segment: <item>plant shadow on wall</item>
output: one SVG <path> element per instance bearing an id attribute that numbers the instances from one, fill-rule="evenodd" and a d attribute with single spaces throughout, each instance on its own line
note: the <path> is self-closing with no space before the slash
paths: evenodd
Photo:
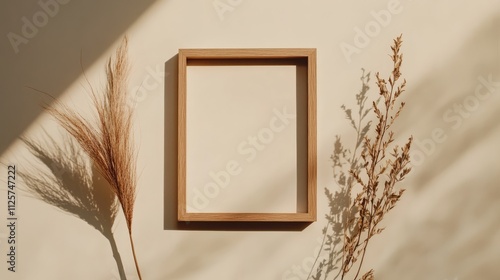
<path id="1" fill-rule="evenodd" d="M 26 172 L 19 172 L 25 184 L 26 190 L 36 198 L 59 209 L 83 220 L 100 232 L 109 242 L 119 271 L 120 279 L 126 279 L 122 261 L 115 240 L 112 229 L 118 210 L 118 204 L 115 196 L 107 182 L 98 176 L 79 146 L 69 135 L 63 134 L 63 144 L 59 143 L 44 130 L 44 135 L 37 140 L 25 138 L 22 139 L 30 151 L 42 165 L 37 165 L 32 163 L 30 167 L 25 168 Z"/>
<path id="2" fill-rule="evenodd" d="M 402 58 L 400 50 L 403 37 L 399 36 L 394 41 L 391 57 L 393 64 L 393 70 L 387 81 L 376 74 L 376 82 L 380 96 L 377 101 L 368 102 L 370 75 L 363 70 L 361 77 L 362 86 L 360 91 L 356 96 L 357 112 L 342 106 L 347 119 L 356 132 L 353 150 L 344 147 L 340 136 L 336 137 L 332 156 L 334 177 L 338 190 L 334 193 L 325 187 L 325 194 L 328 200 L 330 211 L 326 216 L 327 224 L 323 230 L 323 242 L 315 262 L 307 278 L 316 280 L 325 279 L 374 279 L 373 269 L 362 273 L 363 262 L 369 243 L 374 236 L 382 233 L 383 229 L 380 224 L 384 217 L 399 201 L 405 190 L 394 188 L 410 171 L 410 151 L 412 137 L 402 146 L 393 143 L 396 138 L 391 128 L 406 104 L 398 100 L 405 90 L 406 80 L 400 81 Z M 370 113 L 374 113 L 376 122 L 374 132 L 371 129 Z M 320 260 L 323 251 L 327 256 Z"/>
<path id="3" fill-rule="evenodd" d="M 131 248 L 138 277 L 142 280 L 132 237 L 132 222 L 135 198 L 136 182 L 136 153 L 134 143 L 131 136 L 132 130 L 133 109 L 127 102 L 127 88 L 128 68 L 127 51 L 128 42 L 126 36 L 116 51 L 114 58 L 110 58 L 106 66 L 107 85 L 103 91 L 95 91 L 89 82 L 91 100 L 93 105 L 93 114 L 87 118 L 66 105 L 56 101 L 56 106 L 49 107 L 48 111 L 73 139 L 67 145 L 62 147 L 55 145 L 53 140 L 48 141 L 49 150 L 45 152 L 43 145 L 31 140 L 24 141 L 32 152 L 36 156 L 52 170 L 53 164 L 62 166 L 69 171 L 67 175 L 63 171 L 54 181 L 55 185 L 50 184 L 51 180 L 42 174 L 40 178 L 25 176 L 31 182 L 29 190 L 47 202 L 73 214 L 89 212 L 95 214 L 93 210 L 105 210 L 98 215 L 109 215 L 109 217 L 94 216 L 111 224 L 115 219 L 118 207 L 122 209 L 127 225 Z M 76 178 L 66 182 L 67 177 L 75 178 L 71 159 L 56 158 L 67 150 L 76 157 L 76 142 L 92 162 L 92 168 L 107 181 L 110 185 L 94 185 L 107 197 L 108 204 L 103 209 L 99 209 L 98 196 L 94 189 L 89 188 L 84 173 L 76 173 Z M 105 233 L 110 235 L 107 224 Z M 78 182 L 77 186 L 66 183 Z M 41 182 L 46 184 L 37 185 L 37 180 Z M 119 275 L 124 278 L 122 270 Z M 108 198 L 112 194 L 114 198 Z M 97 223 L 97 227 L 102 226 Z"/>

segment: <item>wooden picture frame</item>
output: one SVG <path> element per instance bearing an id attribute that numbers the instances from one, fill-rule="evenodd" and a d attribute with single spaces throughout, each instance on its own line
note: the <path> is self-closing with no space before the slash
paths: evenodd
<path id="1" fill-rule="evenodd" d="M 287 48 L 283 49 L 180 49 L 178 55 L 178 217 L 178 221 L 249 222 L 311 222 L 316 221 L 316 196 L 316 104 L 316 49 L 302 48 Z M 307 96 L 301 97 L 306 112 L 302 121 L 304 129 L 301 129 L 304 144 L 296 150 L 303 149 L 304 166 L 308 169 L 303 174 L 307 173 L 307 178 L 302 181 L 306 183 L 306 205 L 304 211 L 292 213 L 207 213 L 196 213 L 188 212 L 187 205 L 186 174 L 187 163 L 186 152 L 187 147 L 186 143 L 187 113 L 187 94 L 188 90 L 187 79 L 187 68 L 192 65 L 209 65 L 296 65 L 304 68 L 307 82 L 304 86 Z"/>

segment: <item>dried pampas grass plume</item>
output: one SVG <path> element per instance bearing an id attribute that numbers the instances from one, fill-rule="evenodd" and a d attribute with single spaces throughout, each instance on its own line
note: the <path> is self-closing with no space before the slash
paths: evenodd
<path id="1" fill-rule="evenodd" d="M 132 235 L 133 208 L 136 195 L 136 151 L 131 137 L 133 109 L 126 104 L 127 92 L 128 63 L 127 57 L 127 38 L 124 38 L 121 44 L 116 51 L 115 57 L 108 60 L 106 67 L 107 84 L 103 92 L 97 92 L 90 86 L 91 97 L 94 109 L 94 114 L 89 120 L 62 103 L 48 109 L 53 117 L 73 136 L 94 163 L 100 173 L 109 183 L 113 191 L 116 195 L 123 211 L 127 224 L 134 260 L 139 278 L 142 279 L 136 256 Z"/>

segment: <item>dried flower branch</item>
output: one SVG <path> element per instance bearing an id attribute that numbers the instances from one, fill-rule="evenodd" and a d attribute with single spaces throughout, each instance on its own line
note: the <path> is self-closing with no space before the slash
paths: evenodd
<path id="1" fill-rule="evenodd" d="M 329 200 L 330 212 L 326 217 L 328 223 L 323 232 L 325 236 L 325 250 L 329 252 L 329 257 L 317 264 L 316 273 L 311 279 L 319 280 L 323 274 L 325 280 L 330 272 L 337 269 L 338 273 L 334 279 L 344 279 L 354 267 L 353 280 L 374 280 L 374 273 L 371 269 L 359 278 L 368 245 L 373 236 L 381 233 L 384 228 L 380 227 L 380 223 L 388 212 L 393 209 L 402 196 L 404 189 L 395 189 L 396 184 L 402 181 L 410 171 L 410 152 L 412 137 L 401 147 L 394 145 L 394 133 L 391 128 L 405 106 L 405 102 L 400 102 L 395 110 L 398 99 L 405 91 L 406 81 L 400 81 L 403 56 L 400 52 L 402 41 L 402 36 L 398 36 L 394 41 L 391 58 L 393 62 L 393 70 L 387 81 L 376 74 L 377 82 L 381 101 L 372 102 L 372 110 L 377 120 L 373 136 L 369 136 L 370 122 L 363 122 L 368 111 L 365 111 L 366 91 L 356 96 L 359 108 L 357 124 L 353 118 L 350 109 L 342 107 L 357 133 L 357 139 L 353 153 L 343 147 L 339 137 L 337 137 L 332 158 L 334 165 L 334 180 L 341 188 L 333 195 L 328 189 L 324 189 Z M 351 197 L 354 187 L 361 189 L 353 198 Z M 363 89 L 368 90 L 363 79 Z M 342 244 L 342 248 L 338 249 L 337 244 Z M 378 103 L 383 103 L 381 108 Z"/>
<path id="2" fill-rule="evenodd" d="M 132 237 L 132 224 L 136 185 L 136 154 L 131 136 L 132 130 L 132 120 L 133 112 L 131 107 L 126 105 L 127 90 L 126 86 L 128 74 L 127 49 L 127 38 L 125 38 L 117 50 L 114 59 L 110 58 L 106 67 L 107 85 L 101 97 L 91 88 L 91 96 L 96 114 L 89 120 L 63 104 L 59 106 L 50 108 L 49 111 L 66 130 L 74 137 L 96 166 L 98 171 L 109 183 L 113 191 L 116 195 L 123 211 L 126 221 L 135 264 L 140 280 L 141 276 Z"/>

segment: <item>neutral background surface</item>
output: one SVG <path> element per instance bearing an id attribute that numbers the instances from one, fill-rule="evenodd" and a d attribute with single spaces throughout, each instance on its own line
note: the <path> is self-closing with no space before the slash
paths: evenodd
<path id="1" fill-rule="evenodd" d="M 186 187 L 188 212 L 283 213 L 297 213 L 297 159 L 296 98 L 297 94 L 307 96 L 307 92 L 296 92 L 296 65 L 279 65 L 256 66 L 187 66 L 187 156 L 187 178 Z M 306 203 L 308 198 L 302 198 Z M 307 80 L 307 76 L 301 78 Z"/>
<path id="2" fill-rule="evenodd" d="M 408 80 L 407 107 L 397 128 L 400 142 L 412 133 L 415 138 L 414 170 L 404 183 L 407 190 L 403 199 L 385 221 L 387 230 L 375 239 L 367 254 L 365 269 L 374 268 L 378 279 L 433 279 L 497 279 L 500 275 L 500 192 L 499 188 L 500 92 L 500 3 L 496 0 L 462 1 L 325 1 L 208 0 L 204 1 L 61 1 L 43 9 L 45 0 L 0 3 L 0 75 L 0 148 L 1 162 L 28 172 L 35 162 L 18 137 L 23 136 L 40 137 L 43 128 L 57 137 L 61 131 L 41 108 L 50 98 L 27 87 L 47 92 L 64 102 L 71 102 L 81 111 L 87 110 L 86 90 L 88 86 L 81 69 L 96 89 L 104 84 L 104 64 L 125 34 L 129 36 L 132 67 L 130 78 L 131 102 L 136 105 L 135 136 L 140 148 L 138 159 L 139 182 L 134 219 L 136 248 L 144 279 L 200 280 L 305 279 L 321 238 L 328 207 L 323 188 L 335 190 L 330 159 L 335 135 L 341 134 L 346 144 L 354 136 L 340 108 L 342 104 L 354 107 L 354 96 L 360 89 L 361 68 L 387 76 L 392 66 L 387 55 L 393 38 L 404 33 L 402 75 Z M 318 221 L 301 230 L 277 229 L 271 231 L 209 227 L 193 230 L 175 222 L 176 110 L 176 55 L 179 48 L 213 48 L 305 47 L 318 49 Z M 0 175 L 0 261 L 0 279 L 119 279 L 117 266 L 107 239 L 84 221 L 25 194 L 18 197 L 17 273 L 7 272 L 6 186 L 7 169 L 2 165 Z M 125 223 L 120 212 L 113 230 L 128 279 L 136 279 Z M 18 44 L 11 44 L 11 31 L 17 35 Z M 376 96 L 373 78 L 370 96 Z"/>

